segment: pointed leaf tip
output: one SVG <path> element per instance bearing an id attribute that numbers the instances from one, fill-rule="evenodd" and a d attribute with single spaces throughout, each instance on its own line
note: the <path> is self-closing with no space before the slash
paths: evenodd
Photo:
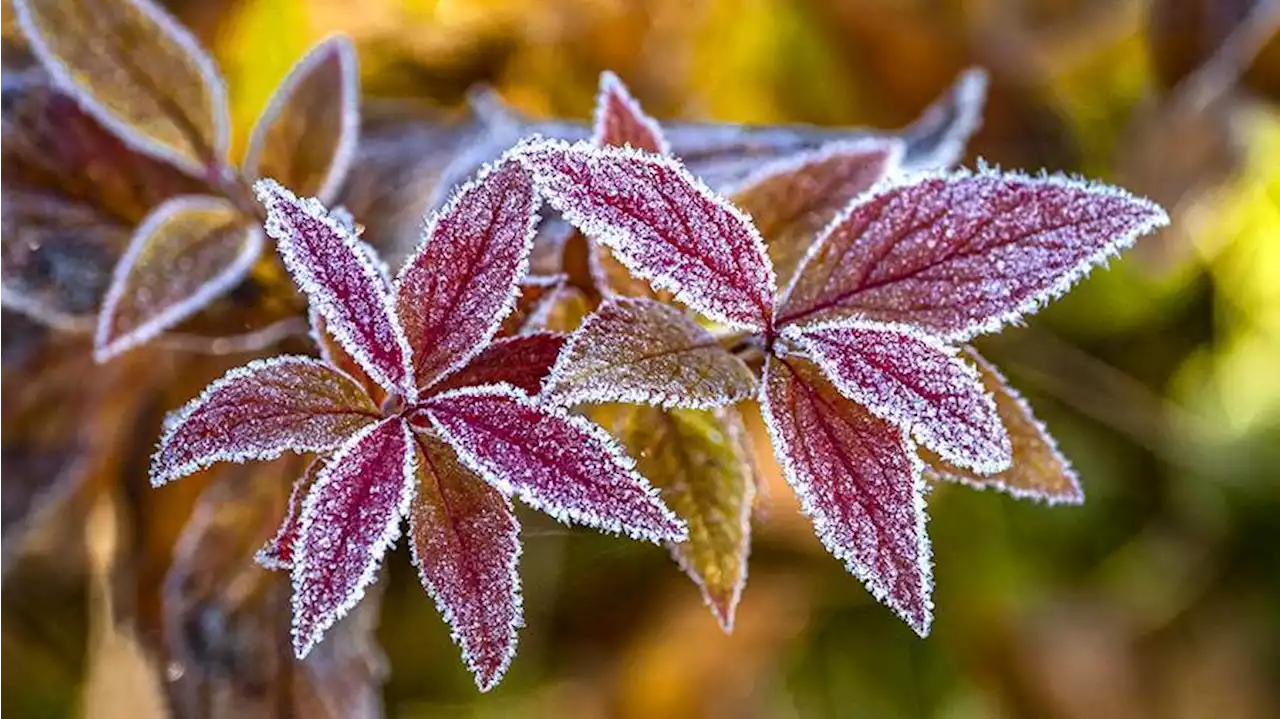
<path id="1" fill-rule="evenodd" d="M 781 360 L 772 356 L 767 359 L 760 408 L 785 478 L 793 486 L 823 545 L 858 577 L 876 599 L 890 607 L 920 635 L 927 636 L 932 619 L 932 565 L 920 464 L 908 439 L 901 431 L 842 396 L 813 365 L 794 357 Z"/>
<path id="2" fill-rule="evenodd" d="M 658 498 L 656 490 L 633 469 L 634 463 L 607 432 L 584 418 L 568 414 L 562 409 L 538 402 L 508 384 L 454 390 L 423 401 L 424 414 L 438 433 L 451 445 L 466 466 L 505 494 L 518 496 L 521 500 L 559 520 L 578 523 L 648 541 L 685 541 L 688 527 Z"/>
<path id="3" fill-rule="evenodd" d="M 540 192 L 572 224 L 592 240 L 608 246 L 625 266 L 656 289 L 671 290 L 679 301 L 721 323 L 741 329 L 762 330 L 772 327 L 775 278 L 763 241 L 748 217 L 689 173 L 678 161 L 629 148 L 596 147 L 588 143 L 543 142 L 521 145 L 513 154 L 532 174 Z"/>
<path id="4" fill-rule="evenodd" d="M 661 155 L 670 155 L 670 148 L 658 122 L 644 112 L 623 82 L 612 71 L 601 72 L 595 107 L 592 140 L 595 146 L 627 146 Z"/>
<path id="5" fill-rule="evenodd" d="M 341 223 L 331 217 L 323 205 L 313 198 L 299 198 L 273 180 L 265 179 L 254 183 L 255 192 L 267 211 L 266 230 L 277 242 L 277 248 L 295 281 L 314 309 L 325 319 L 327 329 L 369 376 L 389 391 L 397 391 L 410 400 L 416 399 L 416 386 L 413 381 L 412 356 L 406 335 L 395 313 L 393 304 L 379 268 L 370 256 L 370 250 Z"/>
<path id="6" fill-rule="evenodd" d="M 779 305 L 779 325 L 831 315 L 863 314 L 873 319 L 919 326 L 952 341 L 995 330 L 1033 311 L 1062 293 L 1094 267 L 1130 245 L 1138 237 L 1168 223 L 1168 216 L 1157 205 L 1119 189 L 1055 176 L 1033 178 L 1018 174 L 985 171 L 931 174 L 895 179 L 854 202 L 828 226 L 807 256 Z"/>
<path id="7" fill-rule="evenodd" d="M 303 659 L 330 628 L 359 602 L 368 586 L 373 583 L 387 550 L 398 536 L 401 519 L 408 510 L 417 487 L 417 465 L 410 428 L 397 416 L 369 425 L 352 436 L 321 471 L 303 503 L 299 531 L 293 558 L 293 643 L 297 658 Z"/>

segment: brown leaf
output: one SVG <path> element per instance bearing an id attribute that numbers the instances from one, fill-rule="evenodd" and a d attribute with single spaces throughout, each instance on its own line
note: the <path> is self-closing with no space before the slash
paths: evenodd
<path id="1" fill-rule="evenodd" d="M 75 95 L 84 108 L 133 147 L 203 175 L 206 168 L 224 161 L 229 139 L 229 128 L 226 89 L 214 62 L 187 30 L 149 0 L 14 0 L 16 14 L 34 52 L 62 88 Z"/>
<path id="2" fill-rule="evenodd" d="M 750 515 L 755 492 L 755 479 L 746 430 L 736 410 L 711 411 L 674 409 L 667 410 L 639 405 L 622 406 L 612 427 L 637 463 L 637 469 L 660 489 L 663 500 L 689 525 L 689 541 L 669 546 L 675 560 L 701 589 L 704 598 L 726 633 L 733 629 L 735 609 L 746 579 L 750 539 Z"/>
<path id="3" fill-rule="evenodd" d="M 100 315 L 95 337 L 95 357 L 102 362 L 145 342 L 192 315 L 239 283 L 261 255 L 264 239 L 260 229 L 248 223 L 237 209 L 222 199 L 210 196 L 185 196 L 171 199 L 159 207 L 138 227 L 123 258 L 118 263 Z"/>
<path id="4" fill-rule="evenodd" d="M 898 168 L 904 145 L 896 139 L 866 139 L 832 143 L 816 151 L 792 156 L 766 165 L 748 179 L 735 191 L 728 193 L 734 203 L 751 216 L 765 241 L 780 287 L 787 286 L 796 269 L 820 232 L 850 202 Z"/>
<path id="5" fill-rule="evenodd" d="M 301 196 L 313 196 L 325 203 L 330 202 L 342 184 L 355 154 L 359 136 L 360 94 L 357 61 L 354 48 L 349 38 L 337 36 L 320 43 L 298 62 L 281 84 L 255 127 L 243 164 L 243 171 L 248 178 L 271 177 Z"/>
<path id="6" fill-rule="evenodd" d="M 1066 459 L 1059 453 L 1056 443 L 1033 414 L 1030 407 L 991 363 L 984 359 L 971 347 L 966 346 L 963 353 L 977 366 L 983 386 L 994 396 L 998 414 L 1008 433 L 1012 446 L 1012 463 L 1009 469 L 990 476 L 986 476 L 950 465 L 928 450 L 921 450 L 921 458 L 926 462 L 926 472 L 932 479 L 953 481 L 981 488 L 992 488 L 1020 498 L 1033 498 L 1052 504 L 1081 504 L 1084 498 L 1077 476 Z"/>

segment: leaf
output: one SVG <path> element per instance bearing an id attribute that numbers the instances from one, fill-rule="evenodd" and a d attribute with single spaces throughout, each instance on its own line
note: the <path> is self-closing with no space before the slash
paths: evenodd
<path id="1" fill-rule="evenodd" d="M 756 489 L 746 428 L 736 411 L 665 410 L 631 404 L 623 410 L 623 419 L 614 425 L 617 436 L 637 462 L 637 469 L 660 490 L 662 498 L 689 526 L 689 541 L 670 545 L 673 557 L 699 588 L 709 607 L 726 633 L 733 629 L 735 610 L 747 577 L 747 559 L 750 549 L 750 516 Z"/>
<path id="2" fill-rule="evenodd" d="M 208 168 L 224 161 L 230 137 L 226 90 L 215 64 L 186 29 L 149 0 L 14 0 L 15 13 L 33 51 L 58 85 L 77 98 L 81 106 L 135 149 L 178 165 L 200 176 Z"/>
<path id="3" fill-rule="evenodd" d="M 755 376 L 741 360 L 724 349 L 712 335 L 678 309 L 650 300 L 636 298 L 608 300 L 571 335 L 544 385 L 542 397 L 566 406 L 588 403 L 619 402 L 700 409 L 724 406 L 755 395 Z"/>
<path id="4" fill-rule="evenodd" d="M 0 201 L 4 209 L 0 222 L 0 267 L 3 279 L 3 301 L 5 308 L 19 311 L 47 326 L 77 330 L 91 328 L 110 281 L 110 269 L 129 242 L 129 230 L 105 218 L 91 206 L 48 194 L 13 191 L 6 188 Z"/>
<path id="5" fill-rule="evenodd" d="M 874 597 L 894 610 L 921 636 L 927 636 L 932 618 L 932 572 L 920 464 L 908 439 L 901 431 L 843 397 L 814 367 L 799 359 L 770 357 L 766 361 L 761 410 L 779 462 L 825 547 L 865 584 Z"/>
<path id="6" fill-rule="evenodd" d="M 465 365 L 436 383 L 431 389 L 431 394 L 438 394 L 453 389 L 502 383 L 509 384 L 531 395 L 535 395 L 541 390 L 544 380 L 550 372 L 565 343 L 564 334 L 540 332 L 521 336 L 501 339 L 491 343 Z"/>
<path id="7" fill-rule="evenodd" d="M 418 484 L 416 455 L 409 426 L 399 417 L 391 417 L 361 429 L 339 450 L 321 472 L 303 504 L 299 540 L 295 545 L 292 575 L 294 590 L 293 646 L 297 656 L 304 659 L 326 631 L 356 605 L 375 578 L 384 555 L 399 533 L 400 520 L 407 512 Z"/>
<path id="8" fill-rule="evenodd" d="M 779 305 L 779 325 L 823 315 L 861 313 L 874 319 L 917 325 L 954 341 L 994 330 L 1032 312 L 1067 289 L 1093 267 L 1132 243 L 1135 238 L 1168 223 L 1167 215 L 1158 206 L 1118 189 L 1059 177 L 1034 178 L 983 171 L 977 174 L 955 172 L 902 179 L 849 206 L 827 229 L 803 263 Z"/>
<path id="9" fill-rule="evenodd" d="M 372 380 L 351 355 L 347 353 L 328 330 L 326 321 L 313 307 L 308 311 L 310 335 L 317 347 L 319 355 L 324 362 L 348 375 L 360 385 L 375 404 L 380 406 L 386 398 L 386 391 L 376 382 Z"/>
<path id="10" fill-rule="evenodd" d="M 988 475 L 1009 468 L 1011 452 L 1009 437 L 1001 423 L 994 401 L 983 387 L 976 370 L 955 356 L 953 351 L 936 338 L 912 328 L 852 319 L 783 329 L 783 337 L 800 345 L 843 395 L 868 409 L 871 413 L 911 433 L 918 442 L 940 454 L 947 461 Z"/>
<path id="11" fill-rule="evenodd" d="M 94 341 L 94 357 L 101 363 L 144 343 L 195 314 L 241 282 L 261 256 L 264 240 L 262 233 L 224 199 L 209 196 L 182 196 L 165 201 L 136 230 L 128 248 L 117 264 L 99 316 Z"/>
<path id="12" fill-rule="evenodd" d="M 790 156 L 767 164 L 732 191 L 725 192 L 737 206 L 751 216 L 764 239 L 779 282 L 782 286 L 790 281 L 797 267 L 822 230 L 852 201 L 879 181 L 896 171 L 901 161 L 903 144 L 895 138 L 833 142 L 815 151 Z"/>
<path id="13" fill-rule="evenodd" d="M 560 333 L 569 333 L 574 331 L 579 327 L 591 310 L 591 302 L 582 291 L 574 287 L 563 287 L 554 297 L 543 324 L 545 330 Z"/>
<path id="14" fill-rule="evenodd" d="M 563 274 L 541 276 L 529 275 L 521 279 L 514 309 L 503 321 L 499 333 L 500 337 L 541 330 L 554 303 L 556 296 L 566 284 L 567 276 Z"/>
<path id="15" fill-rule="evenodd" d="M 360 93 L 357 58 L 351 41 L 343 36 L 334 36 L 320 43 L 297 63 L 280 85 L 254 128 L 243 164 L 243 173 L 250 180 L 268 176 L 301 195 L 314 196 L 324 203 L 332 201 L 343 182 L 355 155 L 359 137 L 360 111 Z"/>
<path id="16" fill-rule="evenodd" d="M 304 472 L 295 482 L 286 507 L 286 513 L 275 535 L 262 546 L 255 555 L 255 561 L 264 568 L 271 570 L 291 570 L 294 563 L 294 546 L 297 541 L 301 526 L 301 512 L 302 504 L 307 494 L 314 485 L 319 474 L 325 465 L 323 459 L 317 458 L 311 461 Z"/>
<path id="17" fill-rule="evenodd" d="M 661 155 L 670 155 L 670 148 L 663 135 L 659 123 L 644 112 L 622 81 L 613 72 L 605 71 L 600 74 L 598 94 L 596 98 L 592 137 L 592 143 L 599 147 L 609 146 L 622 147 L 627 146 Z"/>
<path id="18" fill-rule="evenodd" d="M 300 288 L 327 323 L 327 329 L 368 375 L 389 391 L 397 390 L 411 401 L 417 394 L 412 379 L 413 358 L 406 335 L 395 315 L 393 303 L 384 286 L 380 271 L 359 239 L 331 217 L 319 202 L 311 198 L 300 199 L 274 181 L 261 180 L 254 184 L 259 199 L 267 209 L 266 231 L 275 240 L 286 265 Z"/>
<path id="19" fill-rule="evenodd" d="M 980 67 L 971 67 L 964 70 L 947 90 L 929 105 L 911 125 L 901 131 L 900 136 L 907 148 L 903 164 L 913 170 L 932 170 L 949 168 L 963 160 L 967 143 L 982 125 L 982 113 L 987 93 L 988 73 Z"/>
<path id="20" fill-rule="evenodd" d="M 516 495 L 526 503 L 563 522 L 574 522 L 648 541 L 682 541 L 686 536 L 686 526 L 663 504 L 650 484 L 633 470 L 633 462 L 604 430 L 582 417 L 574 416 L 556 407 L 538 403 L 522 392 L 505 384 L 456 390 L 424 400 L 422 413 L 438 433 L 456 451 L 463 464 L 507 496 Z"/>
<path id="21" fill-rule="evenodd" d="M 521 549 L 518 521 L 509 500 L 460 463 L 451 448 L 437 440 L 419 437 L 418 490 L 409 512 L 412 556 L 421 581 L 451 629 L 453 639 L 461 648 L 465 662 L 482 692 L 496 687 L 515 655 L 518 629 L 524 624 L 518 565 Z"/>
<path id="22" fill-rule="evenodd" d="M 675 299 L 669 293 L 656 291 L 644 280 L 633 275 L 629 269 L 616 258 L 612 250 L 596 241 L 589 244 L 589 267 L 593 281 L 600 294 L 604 297 L 640 297 L 656 299 L 669 303 Z"/>
<path id="23" fill-rule="evenodd" d="M 540 192 L 566 219 L 592 240 L 606 245 L 638 277 L 649 280 L 655 289 L 670 289 L 678 300 L 716 321 L 741 329 L 760 330 L 772 327 L 773 273 L 762 241 L 749 219 L 723 198 L 710 191 L 677 161 L 626 148 L 597 148 L 585 143 L 540 142 L 521 146 L 515 154 L 533 175 Z"/>
<path id="24" fill-rule="evenodd" d="M 155 487 L 220 462 L 240 462 L 275 458 L 286 452 L 325 452 L 339 447 L 353 432 L 377 419 L 377 409 L 351 379 L 313 358 L 287 356 L 255 361 L 230 371 L 166 420 L 165 430 L 152 461 L 151 480 Z"/>
<path id="25" fill-rule="evenodd" d="M 1031 498 L 1051 504 L 1083 504 L 1084 496 L 1076 474 L 1043 425 L 1037 420 L 1028 404 L 1009 384 L 996 367 L 983 358 L 971 347 L 965 346 L 962 351 L 976 365 L 985 389 L 993 395 L 1001 421 L 1008 433 L 1012 449 L 1012 466 L 1001 472 L 986 476 L 948 464 L 932 452 L 922 451 L 921 458 L 926 462 L 926 475 L 979 488 L 993 488 L 1019 498 Z"/>
<path id="26" fill-rule="evenodd" d="M 396 278 L 395 306 L 415 353 L 417 386 L 425 388 L 472 357 L 492 338 L 516 303 L 517 284 L 526 272 L 540 205 L 528 175 L 513 160 L 503 160 L 494 168 L 482 170 L 476 179 L 461 188 L 428 222 L 423 241 Z"/>

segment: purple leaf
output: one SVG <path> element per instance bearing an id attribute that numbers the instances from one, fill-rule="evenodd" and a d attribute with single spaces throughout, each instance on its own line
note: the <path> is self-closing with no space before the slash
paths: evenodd
<path id="1" fill-rule="evenodd" d="M 1016 174 L 954 173 L 913 177 L 874 191 L 849 207 L 833 221 L 811 251 L 779 305 L 779 325 L 822 315 L 860 313 L 876 319 L 917 325 L 953 340 L 993 331 L 1033 311 L 1060 294 L 1093 267 L 1132 243 L 1135 238 L 1168 223 L 1167 215 L 1155 204 L 1115 188 L 1056 177 L 1032 178 Z"/>
<path id="2" fill-rule="evenodd" d="M 412 553 L 421 581 L 452 630 L 453 639 L 462 649 L 464 661 L 474 674 L 477 685 L 484 692 L 494 687 L 500 680 L 515 655 L 518 628 L 524 625 L 518 566 L 521 550 L 518 521 L 509 500 L 461 464 L 451 448 L 437 440 L 419 437 L 419 487 L 409 513 Z"/>
<path id="3" fill-rule="evenodd" d="M 563 405 L 617 402 L 697 409 L 708 409 L 732 404 L 756 394 L 755 375 L 741 360 L 723 348 L 711 334 L 678 309 L 646 298 L 606 300 L 570 337 L 544 385 L 542 397 Z"/>
<path id="4" fill-rule="evenodd" d="M 801 327 L 785 327 L 782 337 L 801 346 L 841 392 L 876 415 L 911 433 L 918 442 L 938 452 L 946 461 L 987 474 L 1008 469 L 1011 455 L 1009 438 L 998 415 L 996 405 L 983 386 L 977 372 L 938 339 L 907 326 L 884 324 L 851 318 Z"/>
<path id="5" fill-rule="evenodd" d="M 287 356 L 255 361 L 232 370 L 208 386 L 201 395 L 169 417 L 151 468 L 151 484 L 158 486 L 222 461 L 235 462 L 272 459 L 286 452 L 326 452 L 339 446 L 355 431 L 379 418 L 376 409 L 358 385 L 345 375 L 312 358 Z"/>
<path id="6" fill-rule="evenodd" d="M 518 389 L 503 385 L 459 389 L 423 401 L 424 414 L 438 433 L 452 446 L 465 465 L 503 493 L 518 496 L 523 501 L 561 521 L 574 522 L 650 541 L 681 541 L 687 537 L 685 525 L 660 500 L 655 489 L 633 470 L 633 462 L 604 430 L 582 417 L 570 415 L 561 409 L 538 403 Z"/>
<path id="7" fill-rule="evenodd" d="M 463 387 L 504 383 L 509 384 L 531 395 L 538 393 L 556 361 L 565 343 L 564 335 L 548 332 L 541 332 L 521 336 L 501 339 L 491 343 L 465 365 L 432 386 L 431 393 L 436 394 Z"/>
<path id="8" fill-rule="evenodd" d="M 358 603 L 368 585 L 373 582 L 384 555 L 399 533 L 400 520 L 407 512 L 417 486 L 417 463 L 410 428 L 400 417 L 390 417 L 359 431 L 339 450 L 321 472 L 303 504 L 299 537 L 294 549 L 293 582 L 293 640 L 296 656 L 303 659 L 328 629 Z"/>
<path id="9" fill-rule="evenodd" d="M 423 241 L 396 278 L 395 304 L 415 356 L 416 386 L 425 388 L 472 357 L 493 337 L 515 304 L 519 279 L 526 273 L 540 203 L 527 174 L 516 161 L 504 160 L 491 169 L 482 170 L 476 180 L 464 186 L 428 222 Z"/>
<path id="10" fill-rule="evenodd" d="M 766 362 L 761 408 L 783 474 L 797 493 L 823 544 L 861 580 L 876 599 L 894 609 L 920 636 L 927 636 L 932 617 L 931 585 L 932 575 L 920 463 L 904 433 L 840 395 L 815 367 L 795 358 L 782 360 L 771 355 Z"/>
<path id="11" fill-rule="evenodd" d="M 261 230 L 254 226 L 230 203 L 213 196 L 182 196 L 169 199 L 150 214 L 136 230 L 128 248 L 116 266 L 99 315 L 94 344 L 94 358 L 101 363 L 142 344 L 200 311 L 242 281 L 261 255 L 264 240 Z"/>
<path id="12" fill-rule="evenodd" d="M 295 280 L 314 308 L 326 320 L 328 329 L 371 378 L 390 391 L 397 390 L 411 401 L 417 394 L 412 379 L 412 356 L 406 336 L 396 316 L 379 270 L 357 238 L 331 217 L 319 202 L 311 198 L 300 199 L 274 181 L 261 179 L 255 185 L 255 189 L 268 214 L 266 226 Z"/>
<path id="13" fill-rule="evenodd" d="M 772 327 L 775 280 L 764 244 L 748 217 L 691 175 L 678 161 L 627 148 L 598 148 L 585 143 L 542 142 L 520 147 L 515 154 L 533 174 L 536 183 L 551 205 L 588 237 L 609 247 L 624 265 L 658 289 L 672 290 L 678 300 L 717 321 L 738 328 L 764 331 Z"/>
<path id="14" fill-rule="evenodd" d="M 322 202 L 330 202 L 342 184 L 355 154 L 359 137 L 360 93 L 357 59 L 350 38 L 336 36 L 319 43 L 297 63 L 280 85 L 254 128 L 242 167 L 247 178 L 269 177 L 303 195 L 314 196 Z"/>
<path id="15" fill-rule="evenodd" d="M 320 457 L 311 461 L 302 475 L 296 480 L 286 507 L 286 513 L 276 533 L 255 555 L 255 561 L 264 568 L 271 570 L 291 570 L 294 562 L 294 547 L 297 541 L 301 527 L 301 511 L 303 502 L 325 464 Z"/>
<path id="16" fill-rule="evenodd" d="M 627 146 L 661 155 L 670 155 L 670 149 L 657 121 L 645 113 L 624 84 L 613 72 L 606 71 L 601 73 L 595 107 L 592 139 L 592 143 L 598 147 L 611 146 L 620 147 Z"/>

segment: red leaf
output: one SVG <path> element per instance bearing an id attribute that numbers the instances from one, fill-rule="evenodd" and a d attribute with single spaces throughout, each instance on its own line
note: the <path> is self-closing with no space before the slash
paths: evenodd
<path id="1" fill-rule="evenodd" d="M 544 386 L 542 397 L 564 405 L 617 402 L 698 409 L 721 407 L 755 395 L 756 378 L 743 361 L 720 346 L 716 339 L 682 310 L 652 300 L 631 298 L 606 301 L 571 335 Z"/>
<path id="2" fill-rule="evenodd" d="M 832 142 L 812 152 L 801 153 L 768 163 L 736 187 L 725 192 L 736 205 L 751 216 L 764 239 L 779 282 L 785 284 L 791 280 L 797 267 L 824 228 L 852 201 L 899 167 L 904 145 L 895 138 L 864 138 L 857 140 Z"/>
<path id="3" fill-rule="evenodd" d="M 158 486 L 222 461 L 235 462 L 272 459 L 286 452 L 323 452 L 337 448 L 355 431 L 377 419 L 377 411 L 360 387 L 345 375 L 312 358 L 287 356 L 255 361 L 231 371 L 208 386 L 201 395 L 169 417 L 151 468 L 151 484 Z"/>
<path id="4" fill-rule="evenodd" d="M 916 177 L 878 191 L 842 212 L 818 241 L 780 302 L 779 325 L 827 313 L 861 313 L 877 319 L 919 325 L 952 340 L 998 329 L 1057 296 L 1096 265 L 1131 244 L 1135 238 L 1167 223 L 1167 215 L 1156 205 L 1118 189 L 1056 177 L 1032 178 L 1021 175 L 956 173 Z"/>
<path id="5" fill-rule="evenodd" d="M 1008 469 L 1011 455 L 1010 442 L 992 399 L 983 386 L 977 372 L 938 339 L 907 326 L 885 324 L 854 319 L 784 329 L 783 337 L 799 344 L 845 396 L 913 435 L 918 442 L 938 452 L 946 461 L 988 474 Z"/>
<path id="6" fill-rule="evenodd" d="M 498 683 L 515 655 L 518 629 L 524 623 L 517 567 L 521 552 L 518 521 L 509 500 L 461 464 L 450 447 L 436 440 L 419 438 L 419 486 L 409 514 L 413 558 L 423 585 L 435 601 L 481 691 L 488 691 Z"/>
<path id="7" fill-rule="evenodd" d="M 254 187 L 268 214 L 266 226 L 269 235 L 277 240 L 279 252 L 302 291 L 325 320 L 331 333 L 371 377 L 388 390 L 398 390 L 412 400 L 417 394 L 412 378 L 412 354 L 378 269 L 356 237 L 337 221 L 313 198 L 300 199 L 274 181 L 259 180 Z"/>
<path id="8" fill-rule="evenodd" d="M 535 193 L 530 179 L 517 162 L 505 159 L 491 169 L 482 170 L 477 179 L 463 187 L 428 223 L 423 241 L 396 278 L 395 299 L 397 310 L 415 354 L 417 387 L 425 388 L 472 357 L 492 338 L 515 303 L 518 281 L 525 275 L 541 202 Z"/>
<path id="9" fill-rule="evenodd" d="M 242 166 L 243 175 L 251 179 L 269 177 L 303 195 L 313 195 L 323 202 L 330 202 L 341 186 L 354 157 L 359 137 L 360 95 L 358 64 L 351 39 L 336 35 L 316 45 L 294 67 L 278 87 L 254 128 Z"/>
<path id="10" fill-rule="evenodd" d="M 601 73 L 595 108 L 592 141 L 596 146 L 627 146 L 661 155 L 670 155 L 670 149 L 656 120 L 645 113 L 624 84 L 613 72 L 607 71 Z"/>
<path id="11" fill-rule="evenodd" d="M 509 384 L 531 395 L 537 394 L 560 353 L 566 338 L 559 333 L 542 332 L 494 341 L 462 367 L 441 380 L 430 389 L 433 395 L 463 387 L 504 383 Z"/>
<path id="12" fill-rule="evenodd" d="M 678 161 L 627 148 L 598 148 L 585 143 L 542 142 L 523 146 L 515 154 L 533 174 L 540 191 L 558 211 L 588 237 L 613 249 L 616 257 L 636 275 L 651 282 L 655 288 L 672 290 L 678 300 L 713 319 L 738 328 L 761 330 L 772 327 L 772 306 L 775 289 L 774 276 L 763 242 L 748 217 L 691 175 Z"/>
<path id="13" fill-rule="evenodd" d="M 368 585 L 372 583 L 385 553 L 399 533 L 399 522 L 407 511 L 416 488 L 416 459 L 410 427 L 398 417 L 391 417 L 360 430 L 343 446 L 321 472 L 303 504 L 299 535 L 294 551 L 293 641 L 297 657 L 304 658 L 325 632 L 358 603 Z"/>
<path id="14" fill-rule="evenodd" d="M 262 567 L 272 570 L 289 570 L 293 568 L 294 549 L 301 527 L 301 510 L 303 502 L 325 464 L 321 457 L 312 460 L 302 475 L 296 480 L 287 504 L 286 513 L 276 533 L 255 555 L 255 561 Z"/>
<path id="15" fill-rule="evenodd" d="M 920 463 L 904 433 L 840 395 L 813 366 L 796 359 L 767 359 L 761 408 L 778 460 L 824 545 L 857 576 L 877 599 L 896 611 L 920 636 L 927 636 L 932 617 L 931 584 L 931 556 L 927 537 Z"/>
<path id="16" fill-rule="evenodd" d="M 685 526 L 660 500 L 655 489 L 632 469 L 634 463 L 604 430 L 582 417 L 570 415 L 560 409 L 535 402 L 531 397 L 509 386 L 493 386 L 461 389 L 424 400 L 424 413 L 438 433 L 453 447 L 464 464 L 506 495 L 512 495 L 562 521 L 570 521 L 655 542 L 664 540 L 681 541 L 687 536 Z"/>

